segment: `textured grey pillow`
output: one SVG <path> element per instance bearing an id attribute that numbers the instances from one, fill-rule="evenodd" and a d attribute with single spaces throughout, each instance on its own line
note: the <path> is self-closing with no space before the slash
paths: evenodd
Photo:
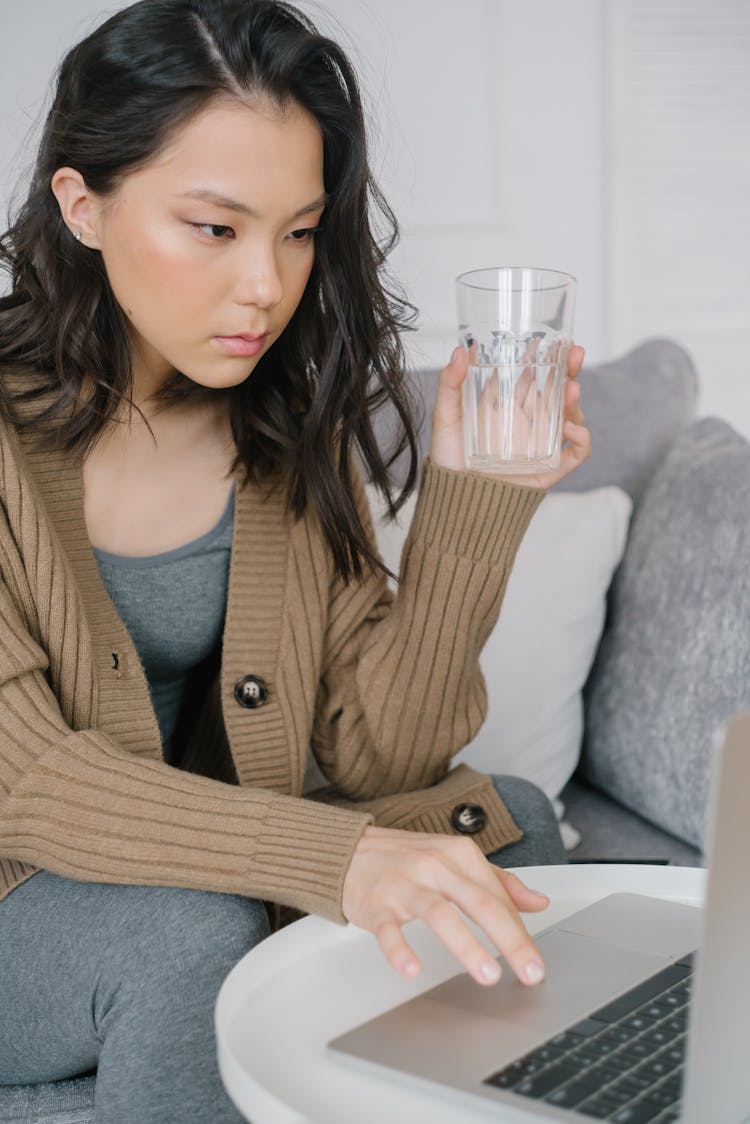
<path id="1" fill-rule="evenodd" d="M 589 780 L 617 800 L 673 834 L 703 848 L 714 730 L 730 715 L 750 706 L 750 444 L 725 422 L 705 417 L 685 430 L 655 474 L 633 516 L 626 555 L 611 587 L 609 622 L 585 691 L 586 723 L 582 768 Z"/>
<path id="2" fill-rule="evenodd" d="M 612 484 L 620 486 L 637 502 L 643 490 L 676 437 L 695 417 L 698 386 L 697 374 L 689 354 L 673 340 L 652 337 L 624 355 L 606 363 L 584 367 L 579 377 L 586 423 L 592 434 L 592 454 L 586 463 L 555 487 L 562 491 L 582 491 Z M 439 370 L 418 370 L 411 373 L 409 384 L 422 415 L 418 435 L 419 448 L 422 455 L 428 451 L 431 415 L 435 400 Z M 398 426 L 392 406 L 386 405 L 375 414 L 373 421 L 378 444 L 386 450 Z M 401 456 L 394 466 L 394 479 L 399 485 L 405 480 L 407 457 Z"/>
<path id="3" fill-rule="evenodd" d="M 615 360 L 590 367 L 584 366 L 579 377 L 585 422 L 592 435 L 592 454 L 586 462 L 557 485 L 557 490 L 578 491 L 614 484 L 624 489 L 637 504 L 653 474 L 678 435 L 695 418 L 699 379 L 688 351 L 670 339 L 652 338 Z"/>

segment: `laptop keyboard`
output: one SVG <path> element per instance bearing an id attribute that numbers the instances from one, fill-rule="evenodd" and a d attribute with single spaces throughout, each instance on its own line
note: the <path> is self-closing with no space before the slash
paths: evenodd
<path id="1" fill-rule="evenodd" d="M 682 1081 L 693 958 L 689 956 L 665 968 L 589 1016 L 486 1079 L 484 1083 L 563 1108 L 573 1109 L 582 1115 L 619 1124 L 663 1124 L 679 1120 Z"/>

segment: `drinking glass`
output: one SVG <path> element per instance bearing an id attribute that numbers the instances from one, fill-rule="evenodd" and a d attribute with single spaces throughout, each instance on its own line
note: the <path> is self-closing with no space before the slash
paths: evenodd
<path id="1" fill-rule="evenodd" d="M 529 267 L 497 267 L 465 272 L 456 279 L 459 340 L 469 353 L 469 372 L 462 389 L 465 458 L 468 469 L 508 474 L 535 473 L 556 470 L 560 463 L 567 364 L 572 338 L 577 279 L 565 272 Z"/>

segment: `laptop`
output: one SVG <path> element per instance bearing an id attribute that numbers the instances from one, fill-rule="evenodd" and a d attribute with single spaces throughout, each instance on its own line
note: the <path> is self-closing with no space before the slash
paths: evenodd
<path id="1" fill-rule="evenodd" d="M 595 1119 L 620 1124 L 746 1124 L 750 1119 L 750 884 L 747 867 L 750 852 L 750 710 L 729 720 L 716 734 L 711 793 L 707 891 L 703 908 L 637 894 L 612 894 L 534 936 L 546 962 L 546 980 L 532 989 L 522 985 L 507 968 L 497 986 L 482 988 L 466 971 L 334 1039 L 327 1045 L 341 1059 L 409 1080 L 428 1083 L 434 1095 L 497 1110 L 498 1121 L 585 1123 Z"/>

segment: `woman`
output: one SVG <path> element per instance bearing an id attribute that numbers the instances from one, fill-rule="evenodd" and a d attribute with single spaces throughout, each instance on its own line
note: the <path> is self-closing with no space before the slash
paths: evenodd
<path id="1" fill-rule="evenodd" d="M 280 905 L 372 930 L 393 968 L 409 977 L 420 970 L 400 926 L 422 917 L 481 984 L 497 979 L 497 963 L 474 937 L 461 914 L 476 921 L 526 984 L 540 981 L 544 965 L 518 914 L 547 902 L 501 866 L 565 860 L 547 799 L 531 785 L 450 766 L 450 758 L 477 732 L 487 705 L 477 657 L 497 617 L 517 544 L 547 488 L 589 455 L 576 381 L 584 351 L 571 351 L 562 468 L 555 474 L 509 482 L 463 470 L 459 400 L 467 354 L 458 348 L 441 376 L 430 448 L 395 598 L 377 557 L 355 452 L 394 512 L 416 482 L 415 446 L 398 332 L 408 325 L 410 306 L 385 287 L 381 270 L 396 227 L 370 176 L 357 82 L 344 55 L 293 8 L 276 0 L 143 0 L 115 14 L 66 55 L 27 199 L 1 243 L 13 290 L 0 304 L 1 522 L 0 531 L 0 941 L 3 963 L 0 1083 L 31 1083 L 96 1070 L 97 1117 L 105 1121 L 236 1121 L 216 1071 L 211 1008 L 230 966 L 280 923 Z M 386 401 L 398 412 L 412 461 L 406 490 L 395 500 L 369 416 Z M 329 784 L 311 794 L 303 783 L 308 745 Z M 391 225 L 391 237 L 378 243 L 370 225 L 372 207 Z"/>

